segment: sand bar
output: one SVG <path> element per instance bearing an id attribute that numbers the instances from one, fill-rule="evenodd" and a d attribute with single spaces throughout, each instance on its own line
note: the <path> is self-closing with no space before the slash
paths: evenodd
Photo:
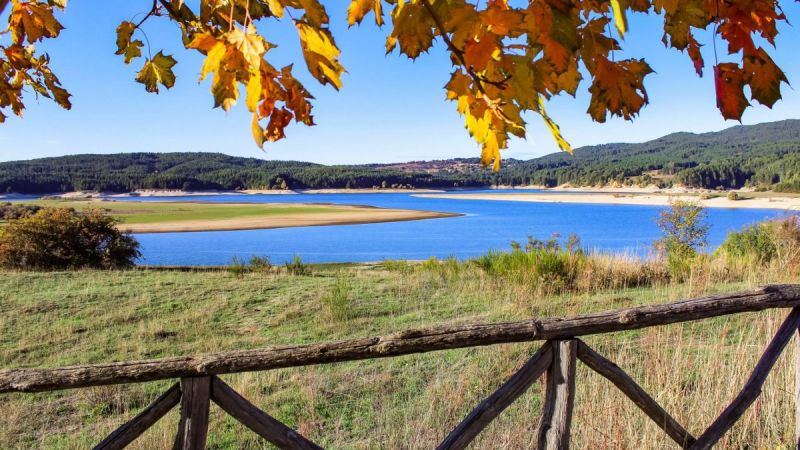
<path id="1" fill-rule="evenodd" d="M 301 212 L 295 213 L 291 212 L 261 217 L 246 217 L 194 220 L 182 220 L 147 223 L 122 223 L 117 226 L 122 230 L 134 233 L 198 232 L 205 231 L 226 231 L 333 225 L 363 224 L 454 217 L 461 214 L 426 211 L 391 209 L 363 206 L 329 205 L 329 212 L 316 212 L 312 214 Z"/>
<path id="2" fill-rule="evenodd" d="M 672 201 L 681 200 L 697 202 L 705 207 L 714 208 L 737 208 L 774 209 L 796 211 L 800 211 L 800 197 L 785 196 L 761 196 L 736 200 L 731 200 L 724 196 L 704 199 L 696 195 L 672 195 L 657 193 L 640 194 L 630 193 L 541 193 L 517 193 L 513 194 L 430 194 L 414 195 L 419 197 L 473 200 L 487 200 L 555 203 L 590 204 L 633 205 L 666 206 Z"/>

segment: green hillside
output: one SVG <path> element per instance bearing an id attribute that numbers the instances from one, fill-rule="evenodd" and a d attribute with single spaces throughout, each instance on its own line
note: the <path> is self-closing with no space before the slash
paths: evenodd
<path id="1" fill-rule="evenodd" d="M 574 155 L 558 153 L 526 161 L 506 159 L 500 172 L 496 174 L 480 166 L 477 158 L 386 164 L 329 166 L 297 161 L 267 161 L 259 159 L 235 157 L 217 153 L 139 153 L 100 155 L 79 155 L 0 163 L 0 192 L 43 193 L 85 190 L 124 192 L 140 189 L 173 189 L 196 190 L 225 189 L 384 188 L 444 188 L 501 185 L 536 185 L 553 186 L 569 184 L 573 186 L 651 184 L 666 186 L 674 184 L 714 189 L 726 189 L 750 186 L 785 191 L 800 191 L 800 119 L 747 126 L 739 126 L 716 132 L 699 134 L 676 133 L 640 144 L 606 144 L 576 149 Z"/>

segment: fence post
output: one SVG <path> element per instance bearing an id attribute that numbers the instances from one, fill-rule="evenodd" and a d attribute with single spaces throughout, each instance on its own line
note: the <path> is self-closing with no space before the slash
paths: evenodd
<path id="1" fill-rule="evenodd" d="M 565 450 L 569 448 L 570 432 L 575 392 L 575 382 L 577 343 L 575 339 L 553 341 L 553 361 L 547 373 L 547 380 L 545 400 L 541 420 L 539 424 L 537 446 L 538 450 Z"/>
<path id="2" fill-rule="evenodd" d="M 800 329 L 798 329 L 796 343 L 796 366 L 795 373 L 796 371 L 795 386 L 795 434 L 796 448 L 800 450 Z"/>
<path id="3" fill-rule="evenodd" d="M 204 450 L 207 439 L 209 414 L 211 382 L 211 376 L 187 377 L 181 379 L 181 415 L 177 434 L 173 450 Z"/>

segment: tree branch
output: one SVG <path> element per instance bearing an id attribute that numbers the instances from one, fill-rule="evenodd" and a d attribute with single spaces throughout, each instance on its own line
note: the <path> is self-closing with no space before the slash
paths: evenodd
<path id="1" fill-rule="evenodd" d="M 450 38 L 441 20 L 434 10 L 429 0 L 421 0 L 421 2 L 433 20 L 440 35 L 447 46 L 467 72 L 470 77 L 474 80 L 478 90 L 485 96 L 486 94 L 483 83 L 490 84 L 502 89 L 504 88 L 506 83 L 511 77 L 511 75 L 506 76 L 503 80 L 499 81 L 490 80 L 483 76 L 476 73 L 467 63 L 464 56 L 464 52 L 455 45 Z"/>

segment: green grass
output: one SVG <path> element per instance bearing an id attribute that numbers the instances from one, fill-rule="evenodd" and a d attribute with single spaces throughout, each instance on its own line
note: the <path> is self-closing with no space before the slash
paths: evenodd
<path id="1" fill-rule="evenodd" d="M 323 205 L 286 205 L 264 204 L 238 204 L 175 202 L 145 202 L 38 200 L 33 202 L 24 202 L 50 207 L 66 207 L 81 210 L 88 208 L 98 208 L 103 209 L 127 224 L 146 224 L 168 222 L 212 220 L 297 215 L 344 212 L 349 209 Z"/>
<path id="2" fill-rule="evenodd" d="M 310 275 L 288 275 L 281 267 L 269 273 L 183 272 L 139 270 L 124 272 L 0 273 L 0 367 L 44 367 L 162 357 L 369 336 L 436 324 L 510 320 L 539 316 L 557 316 L 670 301 L 708 293 L 740 290 L 764 281 L 764 277 L 746 282 L 666 284 L 643 288 L 614 288 L 591 293 L 543 294 L 526 280 L 490 275 L 475 265 L 392 263 L 381 266 L 315 266 Z M 224 380 L 261 408 L 329 449 L 433 448 L 467 412 L 518 368 L 540 344 L 532 343 L 473 348 L 382 359 L 224 376 Z M 733 396 L 786 312 L 772 311 L 586 338 L 587 342 L 624 368 L 697 435 Z M 31 394 L 0 394 L 0 448 L 88 448 L 143 408 L 170 385 L 171 381 Z M 671 442 L 606 381 L 580 366 L 573 435 L 574 448 L 609 447 L 665 448 Z M 793 348 L 779 362 L 758 403 L 723 442 L 722 446 L 762 448 L 789 444 L 793 438 Z M 539 382 L 480 435 L 474 448 L 527 448 L 532 443 L 543 391 Z M 270 448 L 242 426 L 212 406 L 209 448 Z M 173 411 L 131 446 L 142 449 L 170 447 L 178 417 Z M 797 275 L 785 275 L 768 281 L 795 281 Z"/>

